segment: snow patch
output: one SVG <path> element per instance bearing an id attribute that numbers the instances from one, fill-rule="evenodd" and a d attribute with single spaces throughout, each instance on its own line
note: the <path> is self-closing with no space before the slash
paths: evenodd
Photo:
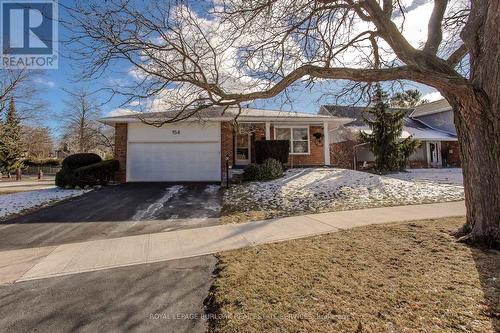
<path id="1" fill-rule="evenodd" d="M 220 186 L 218 185 L 209 185 L 203 190 L 206 192 L 212 194 L 218 192 L 220 190 Z"/>
<path id="2" fill-rule="evenodd" d="M 0 219 L 4 218 L 10 215 L 18 214 L 26 210 L 45 206 L 61 200 L 82 195 L 91 190 L 73 190 L 57 188 L 52 188 L 48 189 L 44 189 L 18 193 L 2 195 L 0 195 Z"/>
<path id="3" fill-rule="evenodd" d="M 147 220 L 155 218 L 157 214 L 173 196 L 180 192 L 184 187 L 181 185 L 176 185 L 167 188 L 164 194 L 156 201 L 150 205 L 145 209 L 137 211 L 132 218 L 133 221 Z"/>
<path id="4" fill-rule="evenodd" d="M 411 169 L 406 172 L 404 172 L 387 175 L 388 177 L 418 183 L 446 184 L 463 186 L 463 178 L 462 169 L 458 168 L 447 168 L 443 169 Z"/>
<path id="5" fill-rule="evenodd" d="M 370 207 L 402 205 L 464 200 L 464 190 L 460 183 L 461 169 L 432 169 L 384 176 L 358 171 L 342 169 L 320 168 L 316 169 L 296 169 L 288 170 L 284 178 L 266 182 L 252 182 L 234 186 L 224 193 L 224 204 L 232 211 L 241 211 L 262 210 L 276 216 L 290 215 L 340 210 L 359 209 Z"/>

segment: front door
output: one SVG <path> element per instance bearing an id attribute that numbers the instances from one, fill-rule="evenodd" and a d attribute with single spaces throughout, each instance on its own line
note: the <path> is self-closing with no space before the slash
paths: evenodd
<path id="1" fill-rule="evenodd" d="M 236 145 L 235 149 L 236 153 L 235 164 L 238 165 L 245 165 L 250 164 L 250 160 L 251 148 L 250 146 L 251 142 L 251 134 L 247 133 L 238 133 L 236 139 Z"/>
<path id="2" fill-rule="evenodd" d="M 438 167 L 442 166 L 441 149 L 441 142 L 428 142 L 427 145 L 428 164 L 432 167 Z"/>

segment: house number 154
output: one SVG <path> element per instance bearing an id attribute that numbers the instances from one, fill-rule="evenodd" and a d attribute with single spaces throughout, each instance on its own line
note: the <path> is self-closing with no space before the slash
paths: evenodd
<path id="1" fill-rule="evenodd" d="M 172 134 L 175 135 L 180 135 L 180 130 L 172 130 Z"/>

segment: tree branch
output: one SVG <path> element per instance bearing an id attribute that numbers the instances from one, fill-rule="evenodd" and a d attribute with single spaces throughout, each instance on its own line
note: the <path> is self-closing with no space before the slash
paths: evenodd
<path id="1" fill-rule="evenodd" d="M 209 86 L 199 85 L 203 89 L 218 90 L 213 92 L 222 98 L 220 105 L 235 104 L 235 100 L 240 103 L 257 99 L 265 99 L 274 97 L 283 91 L 294 82 L 307 75 L 312 77 L 324 79 L 350 80 L 360 82 L 372 82 L 396 80 L 406 79 L 424 83 L 426 75 L 418 72 L 408 67 L 404 66 L 387 69 L 364 69 L 342 68 L 328 68 L 311 65 L 303 65 L 290 73 L 269 89 L 256 92 L 237 94 L 228 94 L 213 86 Z"/>
<path id="2" fill-rule="evenodd" d="M 436 54 L 440 44 L 442 40 L 442 23 L 448 2 L 448 0 L 434 0 L 434 7 L 428 25 L 428 36 L 427 41 L 424 47 L 424 52 L 432 54 Z"/>
<path id="3" fill-rule="evenodd" d="M 467 48 L 465 44 L 463 44 L 451 54 L 446 61 L 451 67 L 455 67 L 465 56 L 468 52 Z"/>

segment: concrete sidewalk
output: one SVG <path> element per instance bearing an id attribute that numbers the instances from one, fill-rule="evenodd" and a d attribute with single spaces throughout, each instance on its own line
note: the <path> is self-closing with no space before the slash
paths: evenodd
<path id="1" fill-rule="evenodd" d="M 171 260 L 198 256 L 267 243 L 307 237 L 365 225 L 466 215 L 464 201 L 456 202 L 406 206 L 389 207 L 315 214 L 239 224 L 218 226 L 117 238 L 60 245 L 60 246 L 0 252 L 0 283 L 10 283 L 86 272 L 133 265 Z"/>

